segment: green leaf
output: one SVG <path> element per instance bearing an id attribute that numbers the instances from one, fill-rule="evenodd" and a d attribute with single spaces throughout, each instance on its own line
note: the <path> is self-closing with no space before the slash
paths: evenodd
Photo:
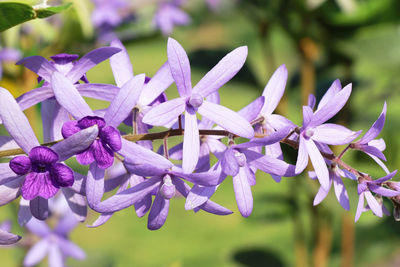
<path id="1" fill-rule="evenodd" d="M 46 8 L 37 9 L 35 10 L 38 18 L 45 18 L 61 12 L 66 10 L 73 4 L 71 3 L 67 3 L 62 5 L 56 6 L 54 6 Z"/>
<path id="2" fill-rule="evenodd" d="M 17 25 L 33 19 L 40 18 L 45 18 L 61 12 L 69 8 L 73 3 L 68 3 L 58 6 L 54 6 L 45 8 L 41 8 L 35 9 L 29 5 L 21 3 L 9 2 L 2 2 L 0 5 L 0 32 L 1 32 L 10 28 Z"/>
<path id="3" fill-rule="evenodd" d="M 35 18 L 36 14 L 32 7 L 28 5 L 20 3 L 2 2 L 4 3 L 0 3 L 0 31 L 3 31 L 7 29 L 27 21 L 31 20 Z"/>

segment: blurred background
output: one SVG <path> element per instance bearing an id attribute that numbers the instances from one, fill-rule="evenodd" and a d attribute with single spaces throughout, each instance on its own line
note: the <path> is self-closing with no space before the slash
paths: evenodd
<path id="1" fill-rule="evenodd" d="M 289 0 L 285 1 L 245 0 L 130 1 L 72 0 L 68 1 L 48 1 L 50 5 L 69 2 L 74 3 L 67 11 L 43 20 L 33 20 L 0 33 L 1 49 L 10 48 L 18 50 L 21 57 L 39 55 L 48 58 L 57 53 L 85 54 L 96 47 L 107 46 L 114 36 L 118 36 L 128 49 L 135 74 L 144 73 L 151 77 L 167 58 L 166 51 L 167 37 L 171 36 L 180 42 L 187 52 L 191 63 L 193 85 L 226 54 L 238 46 L 247 45 L 249 53 L 244 67 L 232 80 L 220 89 L 222 104 L 234 110 L 244 107 L 260 95 L 271 75 L 278 66 L 286 64 L 289 74 L 285 95 L 277 111 L 297 124 L 301 123 L 301 108 L 307 101 L 308 94 L 313 93 L 319 100 L 335 79 L 340 79 L 343 85 L 353 83 L 353 93 L 346 107 L 334 120 L 354 130 L 367 130 L 378 117 L 386 100 L 388 107 L 386 125 L 380 136 L 386 140 L 387 165 L 391 171 L 400 166 L 400 157 L 397 152 L 400 148 L 400 74 L 400 0 Z M 342 210 L 332 191 L 320 205 L 313 206 L 313 200 L 319 186 L 305 175 L 276 182 L 269 175 L 257 172 L 257 185 L 253 187 L 254 209 L 250 218 L 242 218 L 237 209 L 231 180 L 227 179 L 211 199 L 232 210 L 234 214 L 220 217 L 200 212 L 184 211 L 184 199 L 176 198 L 171 203 L 170 213 L 164 227 L 156 231 L 146 230 L 147 218 L 137 218 L 133 208 L 117 212 L 109 222 L 98 228 L 87 228 L 85 222 L 72 232 L 71 239 L 87 253 L 85 261 L 67 260 L 70 266 L 316 266 L 400 266 L 400 224 L 390 217 L 379 218 L 367 211 L 355 225 L 354 218 L 358 198 L 356 185 L 350 181 L 344 181 L 350 197 L 350 212 Z M 3 60 L 1 86 L 10 90 L 16 97 L 37 86 L 36 74 L 15 64 L 15 60 Z M 371 159 L 361 153 L 352 151 L 345 156 L 345 161 L 376 178 L 385 174 Z M 30 242 L 23 242 L 15 247 L 0 248 L 1 266 L 20 266 Z M 88 72 L 89 82 L 115 83 L 107 60 Z M 40 106 L 36 106 L 26 111 L 36 133 L 41 136 Z M 0 221 L 15 217 L 18 203 L 0 207 Z M 294 163 L 297 153 L 288 147 L 285 151 L 285 160 Z M 15 220 L 13 231 L 24 236 L 23 230 Z M 177 96 L 176 86 L 166 90 L 169 97 Z M 107 107 L 106 103 L 90 101 L 94 108 Z M 98 216 L 90 213 L 87 223 L 91 224 Z M 19 1 L 37 5 L 38 1 Z M 392 210 L 389 200 L 385 207 Z"/>

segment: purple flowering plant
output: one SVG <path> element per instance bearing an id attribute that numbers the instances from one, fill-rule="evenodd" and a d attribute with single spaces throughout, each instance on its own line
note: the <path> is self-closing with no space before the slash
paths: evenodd
<path id="1" fill-rule="evenodd" d="M 279 67 L 266 85 L 261 96 L 237 112 L 220 105 L 218 90 L 240 71 L 247 58 L 247 46 L 238 47 L 225 56 L 192 87 L 190 58 L 178 41 L 169 38 L 167 44 L 167 60 L 153 77 L 133 73 L 131 61 L 123 44 L 117 39 L 112 40 L 110 46 L 96 49 L 79 59 L 77 55 L 63 54 L 52 56 L 51 61 L 39 56 L 24 58 L 18 62 L 36 73 L 43 82 L 40 87 L 31 90 L 14 99 L 7 89 L 0 88 L 0 120 L 10 136 L 0 136 L 0 156 L 9 160 L 0 164 L 0 205 L 6 205 L 21 196 L 17 221 L 42 239 L 31 248 L 24 261 L 25 266 L 34 265 L 48 254 L 50 265 L 64 266 L 66 257 L 83 258 L 84 252 L 68 239 L 68 233 L 80 222 L 85 222 L 88 207 L 100 216 L 88 227 L 98 227 L 104 224 L 117 212 L 133 206 L 139 218 L 148 214 L 148 230 L 160 229 L 166 222 L 171 201 L 178 196 L 186 198 L 185 209 L 196 212 L 201 210 L 218 215 L 230 215 L 232 211 L 210 199 L 225 180 L 232 178 L 238 210 L 243 217 L 251 216 L 253 209 L 252 187 L 256 186 L 256 172 L 261 171 L 270 175 L 278 183 L 285 177 L 294 177 L 301 174 L 311 161 L 308 171 L 310 178 L 319 182 L 320 186 L 314 200 L 314 205 L 321 203 L 327 196 L 333 184 L 336 197 L 343 209 L 350 210 L 349 196 L 342 179 L 357 183 L 358 203 L 355 220 L 360 218 L 361 213 L 370 209 L 377 217 L 389 213 L 382 200 L 387 197 L 394 203 L 395 219 L 400 217 L 400 186 L 391 180 L 397 171 L 390 172 L 384 163 L 385 141 L 377 138 L 383 127 L 386 115 L 386 102 L 378 119 L 360 139 L 361 131 L 354 131 L 329 121 L 345 106 L 352 92 L 352 84 L 342 87 L 339 80 L 334 81 L 316 106 L 315 96 L 310 96 L 308 105 L 302 108 L 303 120 L 301 125 L 297 125 L 287 118 L 274 112 L 284 94 L 288 73 L 285 64 Z M 345 162 L 343 156 L 351 150 L 358 150 L 367 154 L 386 172 L 386 176 L 376 179 Z M 86 78 L 86 71 L 109 58 L 116 85 L 92 83 Z M 43 142 L 39 141 L 23 111 L 40 102 L 43 122 Z M 54 214 L 48 206 L 61 194 L 66 198 L 66 212 L 58 218 L 58 225 L 52 231 L 43 221 Z M 21 238 L 9 232 L 9 227 L 0 227 L 0 244 L 13 244 Z M 295 164 L 286 162 L 281 143 L 298 150 Z M 107 109 L 93 110 L 87 102 L 87 97 L 109 102 Z M 79 164 L 88 166 L 88 171 L 82 174 L 74 171 L 65 161 L 74 157 Z M 169 100 L 163 92 L 174 83 L 180 96 Z M 182 136 L 181 143 L 173 147 L 168 147 L 168 139 L 174 136 Z M 337 156 L 332 146 L 345 146 Z M 163 140 L 159 149 L 152 143 L 156 140 Z"/>

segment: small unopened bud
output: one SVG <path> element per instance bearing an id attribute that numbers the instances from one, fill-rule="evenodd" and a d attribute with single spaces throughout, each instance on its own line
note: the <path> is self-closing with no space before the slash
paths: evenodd
<path id="1" fill-rule="evenodd" d="M 190 98 L 189 100 L 189 104 L 195 108 L 197 108 L 201 106 L 203 102 L 203 97 L 201 95 L 197 94 L 193 94 Z"/>
<path id="2" fill-rule="evenodd" d="M 308 128 L 304 133 L 304 137 L 307 139 L 311 138 L 314 134 L 314 130 L 310 128 Z"/>
<path id="3" fill-rule="evenodd" d="M 175 185 L 173 185 L 171 178 L 169 175 L 166 175 L 163 180 L 163 184 L 160 190 L 162 195 L 165 199 L 171 199 L 175 194 Z"/>
<path id="4" fill-rule="evenodd" d="M 240 167 L 241 167 L 245 166 L 246 162 L 247 162 L 246 157 L 244 154 L 237 151 L 236 153 L 235 151 L 235 157 L 237 162 Z"/>

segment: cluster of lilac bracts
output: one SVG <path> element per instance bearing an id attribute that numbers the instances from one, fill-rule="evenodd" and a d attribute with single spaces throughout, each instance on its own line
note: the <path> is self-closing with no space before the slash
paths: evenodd
<path id="1" fill-rule="evenodd" d="M 315 206 L 326 197 L 333 182 L 336 196 L 343 208 L 349 210 L 349 199 L 342 178 L 357 180 L 359 200 L 356 215 L 357 221 L 363 211 L 370 209 L 377 217 L 387 212 L 380 199 L 385 196 L 398 203 L 399 187 L 396 182 L 389 182 L 396 172 L 390 173 L 383 162 L 385 145 L 383 139 L 375 139 L 383 128 L 386 112 L 386 103 L 378 119 L 360 140 L 353 142 L 361 133 L 327 122 L 344 107 L 351 93 L 351 83 L 343 88 L 338 80 L 333 83 L 315 108 L 315 96 L 310 96 L 308 105 L 303 107 L 303 126 L 297 126 L 285 117 L 273 113 L 283 95 L 288 74 L 284 64 L 277 69 L 266 86 L 261 96 L 237 113 L 219 104 L 218 90 L 242 68 L 247 56 L 247 47 L 239 47 L 228 54 L 194 86 L 192 86 L 190 63 L 186 52 L 176 40 L 169 38 L 167 48 L 168 60 L 151 79 L 142 74 L 134 75 L 127 52 L 119 40 L 114 40 L 110 46 L 97 49 L 77 60 L 77 56 L 64 54 L 52 57 L 52 62 L 35 55 L 18 62 L 39 75 L 43 85 L 22 95 L 15 100 L 6 89 L 0 88 L 0 118 L 11 137 L 1 136 L 1 151 L 21 147 L 28 156 L 16 156 L 7 163 L 0 163 L 0 205 L 5 205 L 22 195 L 19 222 L 25 224 L 33 217 L 44 221 L 49 215 L 48 200 L 62 190 L 72 212 L 79 221 L 86 220 L 87 206 L 102 215 L 91 225 L 95 227 L 102 225 L 117 211 L 134 206 L 138 216 L 142 217 L 148 212 L 148 229 L 155 230 L 163 226 L 166 220 L 171 199 L 179 193 L 186 198 L 185 209 L 196 211 L 201 210 L 220 215 L 232 214 L 230 210 L 210 200 L 220 184 L 231 175 L 239 211 L 245 218 L 252 213 L 253 203 L 251 187 L 255 185 L 257 169 L 270 174 L 275 181 L 301 174 L 311 160 L 314 171 L 309 173 L 310 177 L 318 180 L 321 186 L 314 200 Z M 343 154 L 335 156 L 328 145 L 347 145 L 346 149 L 359 149 L 374 159 L 388 173 L 385 177 L 375 180 L 345 164 L 341 159 Z M 163 126 L 179 132 L 183 135 L 183 143 L 169 149 L 165 137 L 163 146 L 154 152 L 151 137 L 134 143 L 130 138 L 147 133 L 152 126 Z M 85 75 L 88 69 L 109 58 L 116 85 L 89 83 Z M 22 111 L 41 102 L 44 143 L 58 141 L 55 145 L 45 146 L 40 144 Z M 299 149 L 296 165 L 285 163 L 280 145 L 281 141 Z M 75 172 L 63 162 L 73 156 L 80 164 L 89 165 L 89 172 L 84 175 Z M 82 97 L 110 101 L 109 107 L 104 110 L 92 110 Z M 179 98 L 167 100 L 164 92 L 174 82 L 179 92 Z M 0 238 L 15 241 L 19 239 L 0 228 Z M 117 128 L 123 123 L 132 127 L 132 134 L 123 133 Z M 210 166 L 211 153 L 217 158 L 217 162 Z M 248 138 L 245 143 L 237 143 L 237 137 Z M 104 198 L 104 193 L 116 190 L 114 195 Z M 181 161 L 179 166 L 170 160 Z M 364 198 L 368 205 L 364 208 Z"/>

